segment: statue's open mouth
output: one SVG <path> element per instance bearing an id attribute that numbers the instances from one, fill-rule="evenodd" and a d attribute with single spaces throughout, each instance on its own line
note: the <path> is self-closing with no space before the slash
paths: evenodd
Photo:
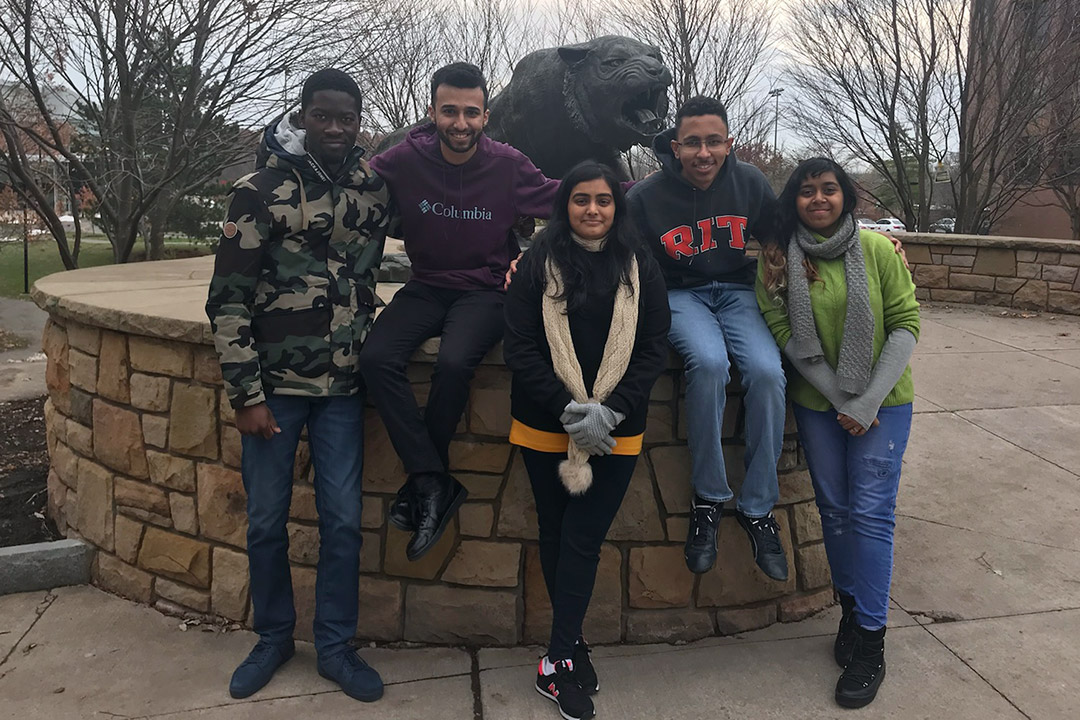
<path id="1" fill-rule="evenodd" d="M 661 86 L 638 94 L 625 101 L 622 106 L 621 118 L 624 123 L 636 131 L 646 136 L 651 136 L 662 130 L 667 110 L 666 86 Z"/>

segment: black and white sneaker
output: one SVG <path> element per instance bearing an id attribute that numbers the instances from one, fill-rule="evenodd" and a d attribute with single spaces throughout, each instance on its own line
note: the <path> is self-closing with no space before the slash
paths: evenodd
<path id="1" fill-rule="evenodd" d="M 712 569 L 717 559 L 718 535 L 718 528 L 721 516 L 722 503 L 713 503 L 695 495 L 692 505 L 687 539 L 685 544 L 684 555 L 688 569 L 694 574 L 703 574 Z"/>
<path id="2" fill-rule="evenodd" d="M 582 689 L 591 696 L 599 691 L 598 677 L 590 658 L 591 649 L 583 638 L 579 638 L 575 645 L 572 657 L 572 662 L 574 675 Z"/>
<path id="3" fill-rule="evenodd" d="M 788 568 L 787 559 L 779 535 L 779 526 L 772 513 L 760 518 L 751 518 L 738 511 L 737 518 L 739 523 L 746 533 L 749 539 L 756 564 L 768 577 L 778 581 L 786 581 L 788 577 Z"/>
<path id="4" fill-rule="evenodd" d="M 585 720 L 595 716 L 593 702 L 574 676 L 573 661 L 560 661 L 554 664 L 554 672 L 547 675 L 543 674 L 543 658 L 539 666 L 535 687 L 538 693 L 557 703 L 560 714 L 565 720 Z"/>

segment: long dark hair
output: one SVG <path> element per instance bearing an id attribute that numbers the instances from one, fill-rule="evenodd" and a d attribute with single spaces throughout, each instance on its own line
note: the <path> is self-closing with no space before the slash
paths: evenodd
<path id="1" fill-rule="evenodd" d="M 615 172 L 606 165 L 590 159 L 573 167 L 562 179 L 553 208 L 552 216 L 544 229 L 539 232 L 528 254 L 535 254 L 531 267 L 537 282 L 542 286 L 546 283 L 545 266 L 548 259 L 552 259 L 560 271 L 563 281 L 558 297 L 566 302 L 568 312 L 573 312 L 585 305 L 589 293 L 613 293 L 620 283 L 630 285 L 630 260 L 636 253 L 642 263 L 642 242 L 629 219 L 627 202 Z M 568 206 L 574 188 L 581 183 L 601 179 L 609 186 L 615 205 L 614 219 L 603 250 L 597 253 L 591 253 L 578 246 L 571 236 Z"/>
<path id="2" fill-rule="evenodd" d="M 858 200 L 854 183 L 842 167 L 834 161 L 825 157 L 814 157 L 802 161 L 792 173 L 779 196 L 772 235 L 763 243 L 762 252 L 765 263 L 763 283 L 769 294 L 776 298 L 786 285 L 786 252 L 789 244 L 800 223 L 797 212 L 796 201 L 803 182 L 808 178 L 815 178 L 826 172 L 833 172 L 844 196 L 842 214 L 850 214 L 854 210 Z M 806 268 L 808 278 L 812 281 L 817 280 L 816 269 L 807 257 Z"/>

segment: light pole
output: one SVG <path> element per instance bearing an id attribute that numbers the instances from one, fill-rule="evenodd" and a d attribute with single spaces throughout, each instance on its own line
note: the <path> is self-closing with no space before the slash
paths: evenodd
<path id="1" fill-rule="evenodd" d="M 777 151 L 779 102 L 780 95 L 784 92 L 784 88 L 773 88 L 768 94 L 769 97 L 775 98 L 776 101 L 774 119 L 774 145 L 773 143 L 774 153 Z"/>

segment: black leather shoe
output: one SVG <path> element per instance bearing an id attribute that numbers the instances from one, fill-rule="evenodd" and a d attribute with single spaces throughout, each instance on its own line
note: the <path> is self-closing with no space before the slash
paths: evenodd
<path id="1" fill-rule="evenodd" d="M 855 600 L 852 596 L 842 593 L 838 593 L 842 610 L 842 614 L 834 644 L 834 656 L 838 665 L 843 669 L 850 662 L 855 638 L 856 623 L 854 617 Z"/>
<path id="2" fill-rule="evenodd" d="M 696 496 L 692 503 L 688 535 L 684 549 L 684 556 L 688 568 L 692 573 L 701 574 L 709 571 L 715 564 L 717 556 L 718 528 L 721 516 L 722 503 L 713 503 Z"/>
<path id="3" fill-rule="evenodd" d="M 740 525 L 748 535 L 756 564 L 771 579 L 785 582 L 788 578 L 788 566 L 786 556 L 779 535 L 779 527 L 772 513 L 762 518 L 751 518 L 738 511 L 737 518 Z"/>
<path id="4" fill-rule="evenodd" d="M 416 528 L 413 503 L 412 475 L 399 490 L 388 511 L 387 520 L 396 527 L 407 532 L 413 532 Z"/>
<path id="5" fill-rule="evenodd" d="M 437 543 L 455 513 L 468 496 L 468 490 L 449 474 L 441 473 L 418 477 L 413 498 L 416 519 L 416 529 L 406 548 L 407 559 L 411 561 L 419 559 Z"/>
<path id="6" fill-rule="evenodd" d="M 854 645 L 851 658 L 837 683 L 835 691 L 835 700 L 840 706 L 848 708 L 861 708 L 871 703 L 875 698 L 886 672 L 884 653 L 884 642 L 885 628 L 873 631 L 856 626 Z"/>

